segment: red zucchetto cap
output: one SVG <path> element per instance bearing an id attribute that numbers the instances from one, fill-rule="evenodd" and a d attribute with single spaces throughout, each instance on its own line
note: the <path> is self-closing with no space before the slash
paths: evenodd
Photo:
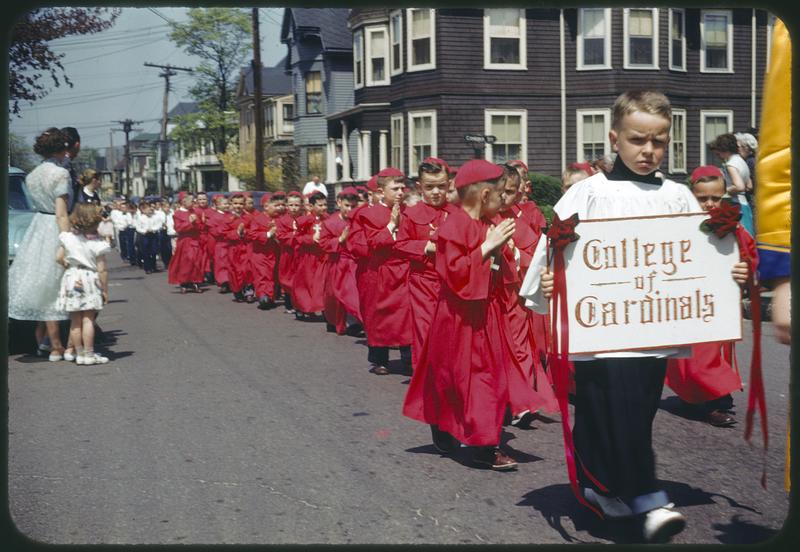
<path id="1" fill-rule="evenodd" d="M 367 189 L 371 191 L 375 191 L 378 189 L 377 180 L 378 176 L 377 174 L 372 176 L 369 180 L 366 185 Z"/>
<path id="2" fill-rule="evenodd" d="M 465 163 L 459 168 L 454 181 L 456 188 L 461 188 L 475 183 L 496 180 L 504 174 L 503 167 L 482 159 L 474 159 Z"/>
<path id="3" fill-rule="evenodd" d="M 338 197 L 349 195 L 349 196 L 358 195 L 358 193 L 357 189 L 351 186 L 349 186 L 342 189 L 337 196 Z"/>
<path id="4" fill-rule="evenodd" d="M 592 176 L 594 174 L 594 170 L 592 166 L 589 162 L 574 162 L 569 165 L 568 168 L 574 170 L 581 170 L 587 173 L 588 176 Z"/>
<path id="5" fill-rule="evenodd" d="M 283 191 L 277 191 L 272 194 L 271 198 L 274 199 L 285 199 L 287 194 Z"/>
<path id="6" fill-rule="evenodd" d="M 301 198 L 303 197 L 301 193 L 298 191 L 295 190 L 288 192 L 287 197 L 296 197 Z"/>
<path id="7" fill-rule="evenodd" d="M 442 159 L 434 157 L 427 157 L 421 162 L 423 163 L 432 164 L 436 164 L 442 166 L 448 174 L 451 173 L 451 169 L 448 163 Z"/>
<path id="8" fill-rule="evenodd" d="M 272 196 L 272 194 L 268 192 L 268 193 L 263 194 L 260 200 L 260 204 L 263 206 L 264 205 L 269 201 Z"/>
<path id="9" fill-rule="evenodd" d="M 720 169 L 713 165 L 705 165 L 697 168 L 691 173 L 690 180 L 693 183 L 703 178 L 724 178 L 722 173 Z"/>
<path id="10" fill-rule="evenodd" d="M 379 177 L 404 178 L 405 178 L 405 174 L 401 171 L 393 167 L 388 167 L 381 170 L 377 175 Z"/>
<path id="11" fill-rule="evenodd" d="M 529 172 L 528 165 L 521 160 L 517 159 L 518 160 L 513 160 L 508 162 L 509 165 L 514 166 L 519 166 L 523 168 L 526 172 Z"/>
<path id="12" fill-rule="evenodd" d="M 182 191 L 178 193 L 178 201 L 181 202 L 186 197 L 187 193 L 186 191 Z"/>
<path id="13" fill-rule="evenodd" d="M 355 187 L 356 192 L 360 194 L 361 193 L 365 193 L 368 191 L 366 187 L 360 185 Z"/>

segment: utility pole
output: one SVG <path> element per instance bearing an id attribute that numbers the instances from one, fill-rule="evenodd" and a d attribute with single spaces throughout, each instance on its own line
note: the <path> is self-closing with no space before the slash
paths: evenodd
<path id="1" fill-rule="evenodd" d="M 259 21 L 258 8 L 254 6 L 252 13 L 253 55 L 252 65 L 254 89 L 255 157 L 256 185 L 256 190 L 265 190 L 264 175 L 264 151 L 263 138 L 264 130 L 262 96 L 262 84 L 261 79 L 262 75 L 260 49 Z"/>
<path id="2" fill-rule="evenodd" d="M 158 76 L 165 78 L 165 89 L 163 99 L 163 107 L 160 138 L 159 143 L 160 173 L 159 184 L 159 195 L 163 197 L 165 188 L 165 176 L 166 174 L 165 167 L 168 150 L 166 133 L 168 108 L 168 95 L 170 87 L 169 82 L 170 77 L 177 75 L 176 70 L 192 72 L 192 69 L 167 65 L 161 65 L 145 62 L 144 65 L 150 67 L 156 67 L 165 70 Z"/>
<path id="3" fill-rule="evenodd" d="M 112 121 L 120 124 L 124 127 L 121 129 L 111 129 L 115 131 L 120 131 L 125 133 L 125 147 L 124 151 L 125 163 L 125 186 L 124 193 L 127 197 L 130 193 L 131 184 L 130 175 L 130 156 L 129 135 L 131 131 L 139 131 L 142 129 L 134 129 L 132 125 L 140 123 L 143 121 L 134 121 L 130 119 L 126 119 L 121 121 Z"/>

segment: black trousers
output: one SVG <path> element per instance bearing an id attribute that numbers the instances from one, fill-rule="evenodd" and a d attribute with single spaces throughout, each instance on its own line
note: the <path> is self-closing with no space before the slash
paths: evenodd
<path id="1" fill-rule="evenodd" d="M 368 346 L 368 362 L 386 367 L 389 361 L 389 347 L 380 347 Z M 405 363 L 410 364 L 411 362 L 411 345 L 400 347 L 401 360 Z"/>
<path id="2" fill-rule="evenodd" d="M 141 247 L 143 263 L 143 266 L 146 271 L 152 272 L 156 270 L 156 257 L 158 250 L 158 233 L 152 231 L 151 233 L 141 234 Z"/>
<path id="3" fill-rule="evenodd" d="M 580 463 L 588 469 L 592 476 L 608 489 L 606 493 L 626 500 L 659 491 L 655 475 L 655 457 L 652 445 L 652 424 L 659 405 L 666 371 L 666 359 L 646 358 L 609 358 L 574 362 L 576 388 L 573 436 L 578 460 L 577 472 L 580 485 L 599 491 L 582 470 Z"/>
<path id="4" fill-rule="evenodd" d="M 167 235 L 167 231 L 162 229 L 158 234 L 159 250 L 159 254 L 165 269 L 167 268 L 171 259 L 172 253 L 172 249 L 171 238 Z"/>
<path id="5" fill-rule="evenodd" d="M 121 258 L 124 260 L 128 260 L 129 256 L 129 247 L 127 235 L 128 229 L 126 228 L 118 232 L 119 249 Z"/>

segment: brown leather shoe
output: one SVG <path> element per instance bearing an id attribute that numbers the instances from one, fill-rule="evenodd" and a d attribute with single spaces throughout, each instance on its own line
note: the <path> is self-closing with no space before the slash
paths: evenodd
<path id="1" fill-rule="evenodd" d="M 718 427 L 730 427 L 737 423 L 737 420 L 732 415 L 720 410 L 714 410 L 705 415 L 704 421 L 713 426 Z"/>
<path id="2" fill-rule="evenodd" d="M 375 364 L 373 364 L 369 371 L 374 374 L 379 375 L 387 375 L 390 373 L 388 369 L 384 366 Z"/>
<path id="3" fill-rule="evenodd" d="M 484 467 L 488 467 L 493 470 L 498 471 L 506 471 L 516 469 L 518 465 L 516 461 L 504 453 L 499 448 L 491 447 L 481 447 L 476 449 L 473 455 L 473 461 L 477 464 Z"/>

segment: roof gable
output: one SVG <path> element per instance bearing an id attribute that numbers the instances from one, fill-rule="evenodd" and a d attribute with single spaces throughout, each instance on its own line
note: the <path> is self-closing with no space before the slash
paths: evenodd
<path id="1" fill-rule="evenodd" d="M 323 52 L 348 51 L 352 49 L 352 36 L 347 26 L 349 8 L 285 8 L 280 40 L 284 43 L 288 43 L 292 40 L 300 40 L 307 35 L 318 37 L 321 42 Z"/>

